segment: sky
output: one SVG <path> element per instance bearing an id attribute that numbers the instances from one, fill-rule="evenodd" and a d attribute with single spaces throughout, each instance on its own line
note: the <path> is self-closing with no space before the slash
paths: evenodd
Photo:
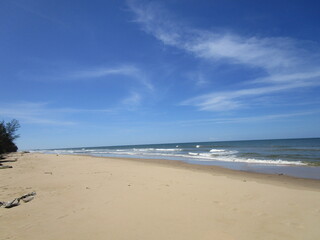
<path id="1" fill-rule="evenodd" d="M 304 0 L 261 1 L 257 0 L 172 0 L 152 1 L 130 0 L 126 1 L 80 0 L 0 0 L 0 120 L 9 121 L 16 118 L 20 123 L 19 138 L 16 143 L 20 149 L 37 149 L 162 143 L 260 139 L 320 137 L 320 1 Z"/>

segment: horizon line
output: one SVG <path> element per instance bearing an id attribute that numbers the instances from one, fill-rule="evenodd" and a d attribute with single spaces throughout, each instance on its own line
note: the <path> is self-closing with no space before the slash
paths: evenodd
<path id="1" fill-rule="evenodd" d="M 97 146 L 83 147 L 85 146 L 79 147 L 69 147 L 57 148 L 37 149 L 28 149 L 33 151 L 40 150 L 56 150 L 73 149 L 92 148 L 112 147 L 119 147 L 134 146 L 153 145 L 158 145 L 175 144 L 179 144 L 198 143 L 205 143 L 224 142 L 232 142 L 251 141 L 259 141 L 278 140 L 293 140 L 312 139 L 320 139 L 320 135 L 319 137 L 308 137 L 288 138 L 276 138 L 256 139 L 249 139 L 229 140 L 223 140 L 205 141 L 185 142 L 178 142 L 158 143 L 138 144 L 131 144 L 117 145 Z"/>

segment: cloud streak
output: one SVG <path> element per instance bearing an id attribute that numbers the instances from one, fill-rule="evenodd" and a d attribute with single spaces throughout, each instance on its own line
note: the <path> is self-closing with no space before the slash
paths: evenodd
<path id="1" fill-rule="evenodd" d="M 319 110 L 315 110 L 313 111 L 297 112 L 293 113 L 273 114 L 265 115 L 253 116 L 243 117 L 221 118 L 203 119 L 184 121 L 182 121 L 176 122 L 185 126 L 190 126 L 208 124 L 222 124 L 231 123 L 229 124 L 238 123 L 245 123 L 269 121 L 277 121 L 286 119 L 295 118 L 301 116 L 319 114 Z"/>
<path id="2" fill-rule="evenodd" d="M 48 103 L 42 102 L 19 102 L 21 103 L 1 104 L 0 107 L 0 115 L 4 117 L 11 118 L 15 118 L 29 124 L 39 124 L 50 125 L 67 126 L 79 124 L 74 121 L 65 120 L 67 115 L 72 115 L 82 113 L 111 113 L 114 111 L 107 109 L 86 109 L 64 108 L 50 108 Z"/>
<path id="3" fill-rule="evenodd" d="M 250 88 L 239 90 L 214 93 L 202 95 L 194 98 L 189 99 L 181 103 L 181 105 L 190 105 L 197 106 L 200 110 L 215 111 L 224 111 L 236 109 L 240 107 L 244 107 L 244 103 L 248 102 L 258 96 L 273 94 L 280 92 L 287 91 L 293 89 L 315 86 L 320 84 L 317 82 L 297 82 L 292 83 L 288 84 L 275 85 L 271 85 L 263 87 L 255 88 Z"/>
<path id="4" fill-rule="evenodd" d="M 249 103 L 259 96 L 271 95 L 280 92 L 287 92 L 299 88 L 308 88 L 320 85 L 320 76 L 319 65 L 320 55 L 308 49 L 308 43 L 288 38 L 282 38 L 276 37 L 264 38 L 253 36 L 243 36 L 229 32 L 207 31 L 186 26 L 174 20 L 166 10 L 156 3 L 147 3 L 136 1 L 128 1 L 128 6 L 135 16 L 135 22 L 139 23 L 145 32 L 152 35 L 166 45 L 180 49 L 192 55 L 197 58 L 205 60 L 213 64 L 220 63 L 218 64 L 240 65 L 247 69 L 256 68 L 260 70 L 264 73 L 263 77 L 252 80 L 246 80 L 247 86 L 243 86 L 241 90 L 214 92 L 185 100 L 180 104 L 194 106 L 200 110 L 211 111 L 226 111 L 235 110 L 249 105 Z"/>
<path id="5" fill-rule="evenodd" d="M 117 80 L 126 81 L 133 81 L 144 87 L 144 89 L 150 92 L 154 91 L 154 87 L 151 81 L 150 81 L 147 73 L 136 66 L 132 64 L 123 64 L 112 66 L 86 67 L 78 68 L 80 67 L 69 67 L 62 66 L 58 64 L 49 68 L 45 67 L 45 71 L 37 69 L 35 73 L 21 72 L 17 75 L 20 79 L 37 81 L 54 82 L 82 81 L 111 81 L 117 76 L 122 78 L 117 78 Z"/>
<path id="6" fill-rule="evenodd" d="M 127 98 L 123 99 L 122 104 L 126 107 L 130 109 L 133 109 L 141 104 L 142 98 L 141 94 L 138 93 L 138 92 L 132 91 L 134 92 L 131 92 L 129 96 Z"/>
<path id="7" fill-rule="evenodd" d="M 20 120 L 25 123 L 34 124 L 54 125 L 63 126 L 68 126 L 76 124 L 74 123 L 76 122 L 59 120 L 58 121 L 57 117 L 53 117 L 51 112 L 50 114 L 48 110 L 48 109 L 45 108 L 46 104 L 44 103 L 30 103 L 25 102 L 23 103 L 3 105 L 3 103 L 0 107 L 0 115 L 9 118 L 15 118 Z"/>
<path id="8" fill-rule="evenodd" d="M 153 83 L 150 81 L 147 73 L 136 66 L 131 64 L 123 64 L 121 65 L 111 66 L 89 67 L 83 68 L 80 70 L 76 68 L 71 69 L 73 70 L 65 69 L 60 69 L 53 72 L 52 73 L 50 69 L 46 69 L 45 72 L 33 74 L 24 73 L 20 73 L 20 78 L 27 79 L 31 79 L 35 81 L 48 82 L 48 81 L 55 82 L 81 82 L 104 81 L 116 81 L 121 84 L 121 86 L 124 92 L 128 92 L 128 96 L 120 103 L 126 106 L 123 107 L 138 105 L 144 97 L 154 94 L 155 90 Z M 134 98 L 132 97 L 134 91 L 136 97 Z M 134 84 L 125 84 L 130 82 Z M 137 100 L 137 96 L 139 95 L 139 100 Z M 97 110 L 90 110 L 91 112 Z"/>
<path id="9" fill-rule="evenodd" d="M 60 77 L 62 80 L 62 78 L 68 80 L 85 80 L 85 79 L 89 80 L 118 75 L 128 77 L 136 80 L 139 82 L 149 90 L 152 91 L 154 88 L 152 84 L 147 78 L 145 73 L 138 68 L 132 65 L 120 65 L 122 66 L 110 67 L 103 67 L 93 68 L 82 70 L 74 71 L 67 73 Z"/>
<path id="10" fill-rule="evenodd" d="M 66 26 L 66 24 L 60 20 L 56 18 L 50 17 L 48 15 L 44 14 L 39 11 L 35 10 L 35 8 L 30 7 L 30 3 L 27 5 L 22 4 L 16 1 L 7 1 L 11 4 L 12 4 L 17 7 L 40 18 L 48 21 L 52 23 L 61 25 L 62 26 Z"/>

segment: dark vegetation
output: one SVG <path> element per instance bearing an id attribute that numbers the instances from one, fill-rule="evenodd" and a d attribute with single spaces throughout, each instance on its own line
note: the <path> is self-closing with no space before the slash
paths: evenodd
<path id="1" fill-rule="evenodd" d="M 7 123 L 3 121 L 0 122 L 0 156 L 1 158 L 1 154 L 12 152 L 16 152 L 18 149 L 18 148 L 14 142 L 15 139 L 19 137 L 18 133 L 17 135 L 16 133 L 20 126 L 19 122 L 16 120 L 14 119 Z"/>

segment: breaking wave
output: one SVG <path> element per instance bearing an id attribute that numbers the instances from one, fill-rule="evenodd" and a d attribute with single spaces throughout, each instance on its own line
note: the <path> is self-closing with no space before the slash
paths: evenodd
<path id="1" fill-rule="evenodd" d="M 117 148 L 93 148 L 89 149 L 85 148 L 79 149 L 68 149 L 42 150 L 37 152 L 49 153 L 54 154 L 81 154 L 97 156 L 116 157 L 125 157 L 165 159 L 172 160 L 177 160 L 199 162 L 224 162 L 243 163 L 252 164 L 275 165 L 308 165 L 301 161 L 291 161 L 280 159 L 271 159 L 255 158 L 249 157 L 250 155 L 254 155 L 256 153 L 252 153 L 246 154 L 249 156 L 244 158 L 244 154 L 239 154 L 238 150 L 215 148 L 201 148 L 196 145 L 195 147 L 181 148 Z"/>

